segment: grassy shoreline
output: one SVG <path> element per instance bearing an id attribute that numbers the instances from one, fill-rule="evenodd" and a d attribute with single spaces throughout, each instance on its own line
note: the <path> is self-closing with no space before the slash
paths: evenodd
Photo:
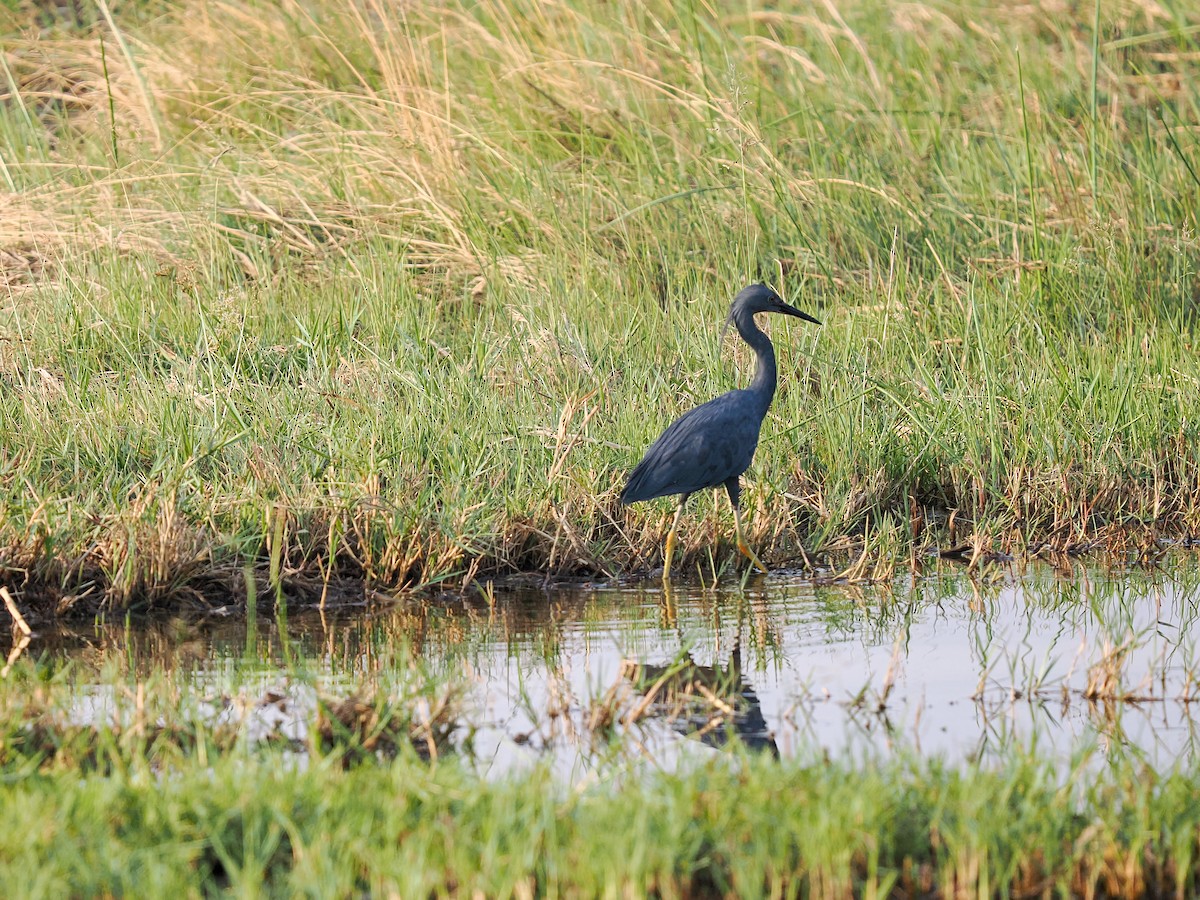
<path id="1" fill-rule="evenodd" d="M 782 381 L 746 491 L 748 535 L 768 565 L 820 565 L 822 575 L 883 576 L 939 547 L 968 557 L 1097 549 L 1153 557 L 1159 538 L 1191 538 L 1200 527 L 1200 436 L 1195 407 L 1200 104 L 1196 12 L 1168 5 L 1104 4 L 1098 23 L 1038 7 L 853 4 L 840 11 L 814 3 L 716 14 L 699 7 L 486 3 L 403 10 L 312 3 L 116 4 L 111 20 L 66 21 L 19 4 L 0 9 L 5 41 L 0 134 L 0 576 L 32 616 L 246 595 L 248 567 L 260 596 L 279 587 L 295 602 L 314 602 L 334 587 L 388 591 L 523 571 L 611 575 L 656 566 L 670 505 L 616 506 L 622 476 L 663 424 L 688 406 L 748 380 L 748 354 L 717 337 L 729 297 L 748 280 L 764 278 L 827 324 L 821 329 L 774 324 Z M 697 497 L 680 533 L 684 567 L 712 573 L 732 565 L 727 509 Z"/>
<path id="2" fill-rule="evenodd" d="M 1049 761 L 1033 749 L 1015 747 L 988 765 L 897 752 L 828 759 L 816 751 L 780 760 L 732 747 L 665 771 L 648 762 L 635 728 L 598 737 L 586 778 L 568 785 L 548 764 L 490 777 L 437 737 L 463 725 L 452 704 L 421 704 L 448 693 L 396 658 L 349 700 L 323 703 L 297 737 L 253 738 L 246 686 L 208 675 L 194 683 L 172 671 L 120 672 L 123 652 L 115 648 L 101 669 L 21 661 L 0 685 L 0 793 L 9 826 L 0 833 L 0 873 L 11 897 L 177 892 L 190 898 L 221 890 L 256 895 L 518 896 L 523 895 L 660 896 L 1190 896 L 1200 885 L 1198 775 L 1192 762 L 1157 773 L 1121 750 L 1080 749 L 1070 760 Z M 260 708 L 295 701 L 305 676 L 294 670 L 288 690 L 256 702 Z M 91 695 L 92 724 L 78 723 L 81 684 L 112 689 Z M 214 714 L 222 699 L 243 718 Z"/>

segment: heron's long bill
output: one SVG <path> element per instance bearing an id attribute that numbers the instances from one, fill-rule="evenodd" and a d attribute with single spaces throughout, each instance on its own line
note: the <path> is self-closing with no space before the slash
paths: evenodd
<path id="1" fill-rule="evenodd" d="M 785 303 L 783 303 L 778 311 L 789 315 L 794 316 L 818 325 L 822 324 L 819 320 L 808 314 Z"/>

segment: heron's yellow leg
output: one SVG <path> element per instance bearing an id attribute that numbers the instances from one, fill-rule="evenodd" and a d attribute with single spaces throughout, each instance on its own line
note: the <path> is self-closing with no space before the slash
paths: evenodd
<path id="1" fill-rule="evenodd" d="M 764 574 L 768 573 L 768 570 L 745 541 L 743 533 L 740 510 L 737 506 L 733 506 L 735 521 L 736 537 L 738 549 Z"/>
<path id="2" fill-rule="evenodd" d="M 678 525 L 683 512 L 685 501 L 686 503 L 686 495 L 679 504 L 666 540 L 663 569 L 663 580 L 667 582 L 670 578 L 671 566 L 671 562 L 676 541 L 676 537 Z"/>

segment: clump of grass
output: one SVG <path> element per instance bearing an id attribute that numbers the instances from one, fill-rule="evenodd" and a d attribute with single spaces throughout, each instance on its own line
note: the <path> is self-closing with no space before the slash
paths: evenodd
<path id="1" fill-rule="evenodd" d="M 1132 636 L 1118 646 L 1107 640 L 1101 649 L 1101 658 L 1088 669 L 1086 686 L 1083 692 L 1084 699 L 1091 701 L 1102 701 L 1108 703 L 1118 700 L 1135 699 L 1138 695 L 1130 691 L 1123 676 L 1127 663 L 1127 659 L 1134 645 Z"/>
<path id="2" fill-rule="evenodd" d="M 451 737 L 461 728 L 453 692 L 448 690 L 433 701 L 419 704 L 419 708 L 407 709 L 382 696 L 364 697 L 356 694 L 339 700 L 326 699 L 321 703 L 316 727 L 323 751 L 327 753 L 333 748 L 350 748 L 345 754 L 347 765 L 365 754 L 381 754 L 394 756 L 405 747 L 414 750 L 422 759 L 433 760 L 451 749 Z"/>
<path id="3" fill-rule="evenodd" d="M 365 683 L 348 696 L 318 694 L 302 680 L 284 687 L 260 688 L 233 685 L 216 696 L 201 695 L 183 671 L 157 668 L 131 678 L 115 670 L 113 658 L 97 669 L 46 671 L 45 664 L 25 657 L 15 662 L 0 684 L 5 709 L 0 726 L 0 770 L 33 772 L 79 771 L 115 775 L 137 762 L 168 773 L 226 755 L 267 754 L 280 750 L 327 764 L 337 760 L 344 766 L 406 754 L 429 762 L 456 751 L 451 738 L 464 730 L 458 690 L 449 682 L 427 683 L 406 678 L 391 688 Z"/>
<path id="4" fill-rule="evenodd" d="M 23 6 L 1 12 L 0 182 L 8 192 L 0 227 L 0 566 L 27 606 L 167 605 L 236 581 L 248 563 L 305 599 L 340 578 L 387 590 L 525 569 L 606 574 L 655 566 L 670 513 L 667 506 L 617 507 L 622 472 L 674 414 L 748 378 L 745 348 L 719 346 L 716 327 L 735 288 L 763 277 L 827 322 L 821 331 L 776 325 L 782 381 L 746 495 L 749 537 L 770 562 L 813 564 L 856 578 L 882 577 L 933 549 L 968 545 L 973 564 L 998 555 L 1108 548 L 1134 554 L 1200 526 L 1200 438 L 1194 418 L 1198 235 L 1193 134 L 1200 119 L 1195 12 L 1122 1 L 1079 27 L 1048 8 L 804 3 L 718 14 L 696 7 L 488 2 L 415 9 L 245 2 L 180 4 L 153 16 L 136 3 L 66 20 Z M 728 511 L 698 499 L 681 535 L 684 566 L 705 559 L 714 535 L 729 535 Z"/>

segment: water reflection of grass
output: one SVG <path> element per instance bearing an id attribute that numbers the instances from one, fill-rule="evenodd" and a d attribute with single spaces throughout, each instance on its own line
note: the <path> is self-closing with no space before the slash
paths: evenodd
<path id="1" fill-rule="evenodd" d="M 244 600 L 243 566 L 252 566 L 259 596 L 348 603 L 381 589 L 455 585 L 515 570 L 603 575 L 656 566 L 669 506 L 616 507 L 621 474 L 670 416 L 747 378 L 745 348 L 720 345 L 716 328 L 732 290 L 763 277 L 827 322 L 803 333 L 775 323 L 783 377 L 746 494 L 750 540 L 774 563 L 859 580 L 928 569 L 934 547 L 977 565 L 1030 551 L 1055 558 L 1104 547 L 1152 563 L 1164 537 L 1187 537 L 1200 519 L 1193 339 L 1198 251 L 1192 135 L 1197 122 L 1194 5 L 1102 4 L 1097 23 L 1063 22 L 1037 4 L 784 4 L 719 16 L 700 6 L 656 2 L 612 16 L 594 3 L 382 5 L 350 16 L 336 0 L 269 5 L 235 1 L 194 13 L 191 5 L 112 4 L 112 17 L 66 4 L 0 5 L 6 55 L 0 130 L 0 560 L 30 615 L 131 606 L 213 604 Z M 732 572 L 726 508 L 699 497 L 682 535 L 684 569 L 707 581 Z"/>

